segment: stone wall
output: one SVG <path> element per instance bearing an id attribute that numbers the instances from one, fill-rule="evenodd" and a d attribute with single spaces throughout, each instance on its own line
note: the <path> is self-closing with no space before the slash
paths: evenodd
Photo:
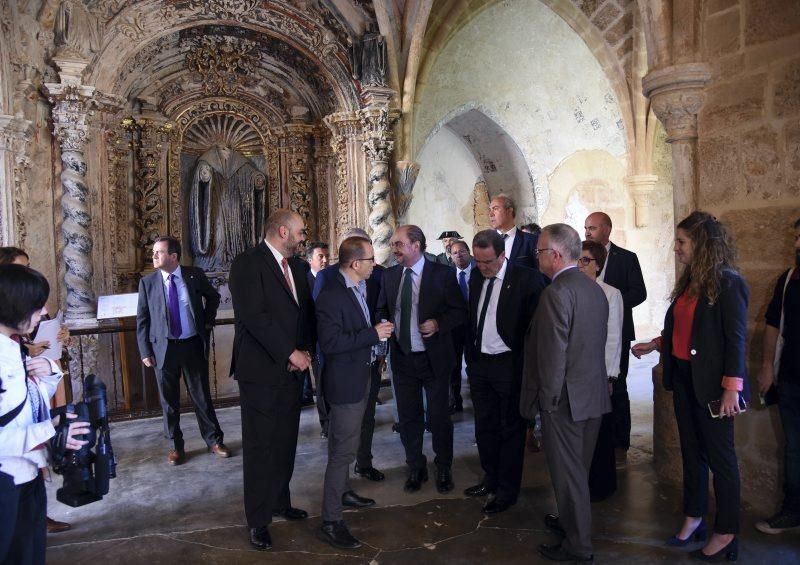
<path id="1" fill-rule="evenodd" d="M 711 64 L 713 76 L 707 87 L 707 99 L 699 118 L 699 205 L 717 216 L 732 228 L 738 246 L 740 267 L 750 286 L 750 321 L 749 352 L 750 381 L 753 386 L 760 363 L 764 313 L 777 277 L 792 263 L 792 224 L 800 215 L 800 3 L 781 0 L 718 0 L 706 3 L 702 22 L 703 42 L 701 59 Z M 756 399 L 751 410 L 737 422 L 737 448 L 741 462 L 744 499 L 764 512 L 772 510 L 780 495 L 782 470 L 780 428 L 776 409 L 760 410 Z"/>

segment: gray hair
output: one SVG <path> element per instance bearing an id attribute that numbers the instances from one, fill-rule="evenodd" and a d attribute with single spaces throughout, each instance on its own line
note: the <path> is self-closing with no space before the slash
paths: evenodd
<path id="1" fill-rule="evenodd" d="M 492 198 L 492 200 L 498 200 L 502 201 L 504 208 L 508 209 L 512 209 L 512 217 L 516 217 L 516 206 L 515 202 L 513 198 L 507 194 L 503 193 L 499 193 Z"/>
<path id="2" fill-rule="evenodd" d="M 549 237 L 549 244 L 551 248 L 559 252 L 566 261 L 576 261 L 580 258 L 582 250 L 582 242 L 580 236 L 576 230 L 567 224 L 561 223 L 556 223 L 544 227 L 542 231 L 548 233 Z"/>

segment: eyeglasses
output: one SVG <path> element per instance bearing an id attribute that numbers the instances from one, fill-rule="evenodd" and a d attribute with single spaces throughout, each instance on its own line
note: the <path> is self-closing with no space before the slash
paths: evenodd
<path id="1" fill-rule="evenodd" d="M 537 257 L 542 254 L 542 253 L 547 251 L 551 251 L 555 252 L 556 251 L 552 248 L 543 248 L 541 249 L 535 249 L 535 254 Z"/>
<path id="2" fill-rule="evenodd" d="M 392 241 L 394 242 L 390 242 L 390 247 L 393 248 L 402 248 L 407 246 L 410 245 L 402 241 Z"/>
<path id="3" fill-rule="evenodd" d="M 581 257 L 577 260 L 585 266 L 588 266 L 592 261 L 596 261 L 596 259 L 588 257 Z"/>
<path id="4" fill-rule="evenodd" d="M 364 258 L 360 259 L 355 260 L 357 261 L 370 261 L 375 262 L 375 257 L 373 256 L 371 257 Z"/>

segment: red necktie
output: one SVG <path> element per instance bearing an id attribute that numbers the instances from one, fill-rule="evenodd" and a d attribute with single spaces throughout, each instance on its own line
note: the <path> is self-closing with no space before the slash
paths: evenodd
<path id="1" fill-rule="evenodd" d="M 283 258 L 281 262 L 285 279 L 286 279 L 287 285 L 293 297 L 294 297 L 294 291 L 291 278 L 289 273 L 288 262 L 286 258 Z"/>

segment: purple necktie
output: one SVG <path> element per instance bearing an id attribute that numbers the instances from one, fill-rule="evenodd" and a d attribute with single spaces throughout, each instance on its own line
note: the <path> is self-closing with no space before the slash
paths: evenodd
<path id="1" fill-rule="evenodd" d="M 182 333 L 182 326 L 181 322 L 177 288 L 174 274 L 170 274 L 168 277 L 169 283 L 169 296 L 168 301 L 169 319 L 170 331 L 174 339 L 178 339 Z"/>

